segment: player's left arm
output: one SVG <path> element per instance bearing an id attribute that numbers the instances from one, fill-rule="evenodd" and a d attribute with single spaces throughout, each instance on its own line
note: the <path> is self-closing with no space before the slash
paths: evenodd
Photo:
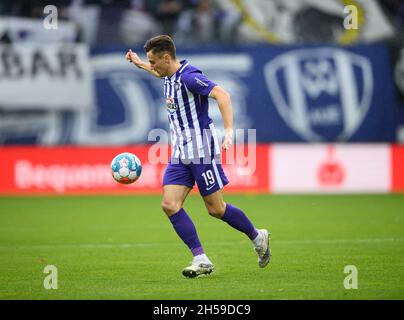
<path id="1" fill-rule="evenodd" d="M 230 148 L 233 142 L 233 137 L 234 133 L 233 126 L 233 112 L 231 98 L 230 94 L 220 86 L 214 86 L 209 95 L 209 96 L 217 101 L 220 110 L 224 125 L 224 139 L 222 144 L 222 148 L 226 150 Z"/>

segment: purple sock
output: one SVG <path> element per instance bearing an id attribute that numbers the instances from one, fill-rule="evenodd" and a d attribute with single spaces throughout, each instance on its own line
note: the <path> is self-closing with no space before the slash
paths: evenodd
<path id="1" fill-rule="evenodd" d="M 192 221 L 183 208 L 181 208 L 178 212 L 171 216 L 169 218 L 175 230 L 178 235 L 189 248 L 194 256 L 205 253 L 199 239 L 194 225 Z"/>
<path id="2" fill-rule="evenodd" d="M 256 238 L 258 234 L 257 230 L 255 228 L 251 222 L 248 218 L 243 212 L 243 211 L 236 207 L 230 204 L 226 204 L 226 209 L 222 219 L 224 221 L 234 228 L 244 233 L 252 240 Z"/>

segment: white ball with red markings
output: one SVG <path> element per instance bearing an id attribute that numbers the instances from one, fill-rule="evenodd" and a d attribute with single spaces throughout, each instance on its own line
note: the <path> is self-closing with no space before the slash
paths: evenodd
<path id="1" fill-rule="evenodd" d="M 115 180 L 120 183 L 125 184 L 129 184 L 134 182 L 139 179 L 142 171 L 142 166 L 141 162 L 138 157 L 130 153 L 126 152 L 118 155 L 113 159 L 111 163 L 112 175 Z"/>

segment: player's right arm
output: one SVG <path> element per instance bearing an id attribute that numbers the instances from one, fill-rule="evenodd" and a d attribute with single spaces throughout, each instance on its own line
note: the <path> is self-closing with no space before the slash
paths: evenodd
<path id="1" fill-rule="evenodd" d="M 147 63 L 140 59 L 138 55 L 130 49 L 129 50 L 126 54 L 125 57 L 128 61 L 132 63 L 139 68 L 144 70 L 156 77 L 161 78 L 161 77 L 156 71 L 152 70 L 149 63 Z"/>

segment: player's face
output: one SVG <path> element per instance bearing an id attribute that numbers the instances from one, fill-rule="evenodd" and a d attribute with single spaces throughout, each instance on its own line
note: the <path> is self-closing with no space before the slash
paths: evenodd
<path id="1" fill-rule="evenodd" d="M 169 56 L 167 53 L 163 54 L 155 54 L 151 52 L 153 51 L 149 51 L 148 53 L 147 51 L 147 57 L 149 61 L 151 69 L 155 71 L 161 76 L 163 77 L 168 75 L 169 60 Z"/>

